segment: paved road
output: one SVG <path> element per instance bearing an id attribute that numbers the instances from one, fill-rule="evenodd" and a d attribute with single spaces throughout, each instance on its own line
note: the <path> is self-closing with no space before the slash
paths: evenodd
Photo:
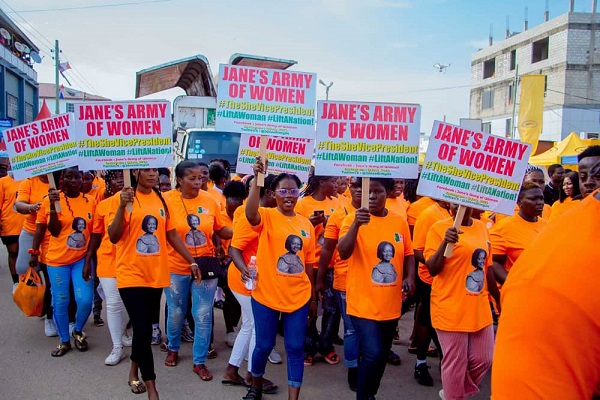
<path id="1" fill-rule="evenodd" d="M 26 318 L 14 304 L 11 295 L 11 282 L 6 262 L 6 252 L 2 245 L 0 252 L 0 351 L 2 357 L 0 372 L 0 399 L 144 399 L 145 395 L 139 396 L 132 394 L 127 387 L 128 362 L 124 360 L 118 365 L 110 368 L 102 363 L 112 348 L 107 326 L 97 328 L 90 323 L 84 328 L 89 338 L 89 350 L 81 354 L 75 349 L 60 359 L 52 358 L 49 353 L 58 343 L 57 338 L 46 338 L 43 333 L 44 321 L 38 318 Z M 154 353 L 159 393 L 163 399 L 238 399 L 246 392 L 240 388 L 222 387 L 220 374 L 227 364 L 230 351 L 225 344 L 222 312 L 216 309 L 216 348 L 219 354 L 216 360 L 208 360 L 207 365 L 216 378 L 210 382 L 202 382 L 192 371 L 191 344 L 183 342 L 180 354 L 180 364 L 174 368 L 166 368 L 163 363 L 165 354 L 154 347 Z M 388 365 L 377 399 L 438 399 L 438 392 L 441 386 L 437 360 L 430 358 L 431 372 L 436 384 L 431 388 L 419 386 L 412 376 L 415 357 L 407 352 L 406 345 L 394 345 L 403 360 L 401 367 Z M 317 362 L 311 367 L 305 368 L 304 383 L 301 394 L 302 399 L 353 399 L 354 395 L 346 386 L 346 369 L 342 364 L 331 366 L 323 362 Z M 281 386 L 280 393 L 273 395 L 265 395 L 266 399 L 278 400 L 287 398 L 285 364 L 276 365 L 268 364 L 266 376 Z M 400 321 L 401 337 L 408 338 L 412 324 L 412 314 L 404 316 Z M 473 399 L 489 398 L 489 380 L 486 380 L 480 394 Z M 279 336 L 277 347 L 283 351 L 283 340 Z M 343 354 L 343 348 L 337 347 L 338 354 Z"/>

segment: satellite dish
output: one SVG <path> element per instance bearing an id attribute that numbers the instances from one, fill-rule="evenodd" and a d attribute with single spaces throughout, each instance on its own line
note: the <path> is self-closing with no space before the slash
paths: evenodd
<path id="1" fill-rule="evenodd" d="M 11 35 L 6 29 L 2 28 L 0 28 L 0 34 L 4 39 L 9 40 L 11 39 Z"/>
<path id="2" fill-rule="evenodd" d="M 41 63 L 42 61 L 42 59 L 39 54 L 35 51 L 31 51 L 30 54 L 31 59 L 35 62 L 37 63 Z"/>
<path id="3" fill-rule="evenodd" d="M 22 53 L 25 51 L 25 47 L 22 43 L 18 42 L 15 41 L 14 45 L 17 50 Z"/>

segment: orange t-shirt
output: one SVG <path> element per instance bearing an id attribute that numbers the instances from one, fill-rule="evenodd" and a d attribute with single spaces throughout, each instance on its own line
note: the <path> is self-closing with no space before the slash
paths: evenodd
<path id="1" fill-rule="evenodd" d="M 408 224 L 414 226 L 417 218 L 420 214 L 422 212 L 430 206 L 436 203 L 435 200 L 428 197 L 422 197 L 415 202 L 410 204 L 407 210 L 407 220 Z"/>
<path id="2" fill-rule="evenodd" d="M 574 200 L 570 197 L 567 197 L 562 204 L 559 200 L 554 202 L 551 208 L 551 212 L 549 220 L 552 221 L 556 219 L 556 218 L 580 204 L 580 200 Z"/>
<path id="3" fill-rule="evenodd" d="M 369 223 L 359 228 L 353 253 L 348 260 L 347 287 L 347 314 L 362 318 L 379 321 L 393 320 L 401 316 L 403 274 L 404 270 L 404 257 L 414 254 L 410 237 L 409 227 L 403 216 L 388 211 L 387 217 L 377 217 L 372 215 Z M 353 212 L 344 219 L 340 232 L 340 239 L 346 234 L 355 217 Z"/>
<path id="4" fill-rule="evenodd" d="M 521 255 L 509 274 L 502 292 L 502 313 L 496 338 L 492 372 L 492 399 L 497 400 L 520 398 L 527 399 L 552 399 L 569 400 L 592 399 L 594 393 L 598 394 L 600 379 L 600 298 L 598 294 L 600 248 L 597 244 L 598 220 L 600 213 L 600 200 L 590 195 L 566 216 L 552 222 Z"/>
<path id="5" fill-rule="evenodd" d="M 33 178 L 29 178 L 21 181 L 18 190 L 17 201 L 22 201 L 28 204 L 36 204 L 42 201 L 48 194 L 49 184 L 41 181 L 39 177 L 35 177 Z M 36 228 L 36 213 L 29 214 L 26 214 L 23 225 L 23 229 L 31 234 L 35 234 Z"/>
<path id="6" fill-rule="evenodd" d="M 339 199 L 334 197 L 319 201 L 310 196 L 299 199 L 295 207 L 295 212 L 307 218 L 309 218 L 316 210 L 323 211 L 326 218 L 331 216 L 334 211 L 342 207 L 342 205 Z M 317 262 L 316 262 L 314 267 L 318 269 L 318 262 L 324 241 L 324 236 L 325 228 L 322 223 L 314 227 L 316 240 L 316 250 L 315 254 Z M 332 267 L 333 265 L 328 266 Z"/>
<path id="7" fill-rule="evenodd" d="M 87 252 L 95 209 L 96 204 L 94 198 L 81 194 L 76 198 L 66 198 L 65 194 L 61 192 L 60 199 L 61 212 L 57 214 L 62 227 L 58 237 L 50 236 L 48 248 L 45 258 L 46 263 L 50 266 L 56 267 L 68 265 L 80 260 L 84 257 Z M 48 224 L 50 219 L 50 203 L 48 198 L 45 198 L 37 214 L 37 219 L 35 223 Z"/>
<path id="8" fill-rule="evenodd" d="M 487 270 L 492 263 L 489 235 L 485 226 L 480 220 L 472 219 L 472 226 L 460 226 L 459 241 L 455 244 L 452 256 L 445 259 L 443 270 L 433 278 L 431 297 L 431 317 L 433 327 L 440 330 L 458 332 L 476 332 L 492 324 L 492 317 L 489 304 L 486 277 Z M 427 235 L 424 256 L 427 261 L 435 254 L 444 238 L 446 230 L 453 225 L 452 217 L 433 224 Z M 477 268 L 472 263 L 477 263 Z"/>
<path id="9" fill-rule="evenodd" d="M 208 193 L 213 198 L 219 207 L 220 211 L 224 211 L 226 206 L 226 199 L 222 192 L 216 189 L 213 184 L 213 186 L 209 186 L 207 191 L 205 192 Z"/>
<path id="10" fill-rule="evenodd" d="M 256 256 L 259 277 L 257 283 L 257 287 L 252 294 L 253 298 L 260 303 L 272 309 L 282 312 L 292 312 L 304 306 L 309 300 L 311 296 L 311 284 L 305 269 L 306 265 L 316 263 L 315 250 L 315 236 L 314 229 L 310 221 L 298 213 L 294 216 L 285 216 L 277 208 L 259 208 L 262 223 L 252 228 L 259 233 L 258 247 Z"/>
<path id="11" fill-rule="evenodd" d="M 449 211 L 440 206 L 436 201 L 434 204 L 430 206 L 422 212 L 419 215 L 414 226 L 413 235 L 413 248 L 416 250 L 424 251 L 426 242 L 427 234 L 433 224 L 438 221 L 451 217 Z M 422 263 L 419 263 L 418 268 L 418 274 L 420 279 L 424 282 L 430 285 L 432 284 L 433 280 L 426 265 Z"/>
<path id="12" fill-rule="evenodd" d="M 249 223 L 245 215 L 245 207 L 241 206 L 234 212 L 234 231 L 230 246 L 242 251 L 243 260 L 247 265 L 250 260 L 251 256 L 256 256 L 258 245 L 258 241 L 259 233 Z M 231 290 L 237 293 L 247 296 L 251 296 L 253 291 L 247 290 L 244 283 L 241 279 L 241 273 L 235 265 L 230 265 L 228 272 L 228 285 Z"/>
<path id="13" fill-rule="evenodd" d="M 490 233 L 492 255 L 506 255 L 506 261 L 504 265 L 505 270 L 508 272 L 526 247 L 530 245 L 543 229 L 547 227 L 549 222 L 542 218 L 538 218 L 536 222 L 529 222 L 525 220 L 518 214 L 511 217 L 504 218 L 493 227 Z"/>
<path id="14" fill-rule="evenodd" d="M 549 204 L 544 204 L 544 208 L 541 217 L 544 219 L 549 220 L 552 212 L 552 208 Z M 508 215 L 496 213 L 495 222 L 497 223 L 506 218 L 511 217 Z M 520 210 L 520 208 L 518 204 L 515 207 L 513 215 L 517 215 Z"/>
<path id="15" fill-rule="evenodd" d="M 351 204 L 352 200 L 349 196 L 348 198 L 345 194 L 338 194 L 338 196 L 336 197 L 339 201 L 341 206 L 347 206 Z"/>
<path id="16" fill-rule="evenodd" d="M 116 274 L 116 267 L 115 263 L 116 249 L 114 244 L 110 241 L 108 233 L 109 219 L 109 215 L 113 201 L 109 198 L 104 200 L 97 204 L 93 221 L 92 233 L 102 235 L 101 243 L 96 252 L 97 258 L 97 276 L 101 278 L 115 278 Z"/>
<path id="17" fill-rule="evenodd" d="M 386 200 L 386 208 L 391 211 L 402 216 L 406 219 L 407 219 L 407 213 L 406 202 L 402 195 L 394 199 L 388 198 Z"/>
<path id="18" fill-rule="evenodd" d="M 23 227 L 25 215 L 17 212 L 14 207 L 17 197 L 17 191 L 21 183 L 16 181 L 9 175 L 6 176 L 0 179 L 0 228 L 1 226 L 0 236 L 10 236 L 19 235 Z"/>
<path id="19" fill-rule="evenodd" d="M 133 203 L 133 210 L 131 214 L 125 211 L 123 235 L 116 245 L 116 279 L 118 288 L 141 287 L 163 288 L 170 286 L 169 259 L 166 236 L 166 232 L 175 229 L 172 218 L 168 217 L 163 204 L 157 194 L 153 191 L 147 195 L 137 191 Z M 109 226 L 114 219 L 120 200 L 120 193 L 116 193 L 112 198 L 109 216 Z"/>
<path id="20" fill-rule="evenodd" d="M 106 189 L 107 188 L 103 187 L 102 188 L 98 187 L 99 188 L 93 188 L 85 195 L 88 195 L 94 197 L 97 203 L 102 202 L 105 198 L 105 193 Z"/>
<path id="21" fill-rule="evenodd" d="M 212 197 L 204 191 L 200 191 L 196 199 L 184 199 L 178 190 L 172 190 L 163 194 L 163 196 L 169 209 L 170 219 L 173 223 L 179 237 L 193 257 L 214 256 L 215 248 L 213 241 L 213 233 L 223 228 L 223 224 L 219 207 Z M 192 272 L 189 263 L 167 243 L 170 272 L 181 275 L 188 275 Z"/>
<path id="22" fill-rule="evenodd" d="M 325 229 L 324 238 L 338 241 L 342 224 L 347 215 L 355 212 L 356 208 L 350 203 L 348 205 L 336 210 L 329 218 Z M 341 260 L 337 247 L 332 258 L 334 265 L 334 273 L 333 288 L 346 293 L 347 285 L 347 280 L 348 260 Z"/>
<path id="23" fill-rule="evenodd" d="M 93 181 L 92 183 L 92 187 L 105 189 L 106 188 L 106 184 L 104 179 L 97 176 L 95 176 Z"/>

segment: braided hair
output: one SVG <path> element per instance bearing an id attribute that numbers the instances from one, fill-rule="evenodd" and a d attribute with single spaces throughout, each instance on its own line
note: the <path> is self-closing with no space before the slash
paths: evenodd
<path id="1" fill-rule="evenodd" d="M 103 178 L 106 184 L 105 191 L 109 196 L 105 196 L 106 198 L 110 197 L 115 194 L 110 186 L 110 182 L 118 178 L 119 172 L 122 176 L 124 170 L 107 170 L 104 175 Z"/>
<path id="2" fill-rule="evenodd" d="M 311 196 L 315 194 L 319 187 L 321 182 L 323 182 L 334 177 L 330 176 L 317 176 L 313 174 L 309 177 L 309 178 L 306 186 L 302 192 L 302 195 L 305 197 Z"/>
<path id="3" fill-rule="evenodd" d="M 138 198 L 137 197 L 137 190 L 138 182 L 137 177 L 133 174 L 133 170 L 129 170 L 129 171 L 131 178 L 132 185 L 134 192 L 134 197 L 137 201 L 141 209 L 141 204 Z M 167 205 L 159 189 L 153 186 L 151 189 L 159 198 L 165 210 L 165 214 L 168 218 L 169 214 L 169 213 Z M 138 169 L 138 173 L 139 175 L 139 171 Z"/>
<path id="4" fill-rule="evenodd" d="M 82 175 L 84 173 L 76 166 L 61 170 L 60 175 L 59 184 L 59 188 L 62 192 L 60 194 L 64 196 L 65 202 L 73 218 L 75 218 L 74 212 L 70 204 L 68 196 L 66 194 L 66 187 L 64 183 L 64 176 L 66 171 L 70 170 L 74 170 Z M 86 195 L 82 191 L 82 184 L 79 188 L 79 192 L 83 197 L 86 201 L 86 204 L 89 200 Z"/>

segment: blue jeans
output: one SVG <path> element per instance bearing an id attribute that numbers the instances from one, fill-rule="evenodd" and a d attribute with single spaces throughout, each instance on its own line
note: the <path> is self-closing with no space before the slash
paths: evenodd
<path id="1" fill-rule="evenodd" d="M 191 275 L 182 275 L 171 273 L 171 283 L 169 288 L 164 289 L 168 307 L 167 333 L 169 350 L 179 352 L 181 341 L 181 332 L 188 305 L 188 297 L 191 290 L 192 298 L 192 313 L 195 322 L 193 352 L 193 364 L 204 364 L 207 358 L 210 342 L 212 329 L 213 307 L 213 301 L 215 293 L 217 287 L 218 279 L 205 279 L 198 285 L 192 280 Z"/>
<path id="2" fill-rule="evenodd" d="M 69 288 L 72 280 L 77 308 L 75 324 L 75 331 L 81 332 L 91 312 L 93 293 L 93 279 L 88 280 L 87 282 L 83 279 L 82 274 L 84 263 L 84 258 L 66 266 L 54 266 L 48 265 L 48 273 L 51 284 L 52 302 L 54 310 L 54 319 L 61 342 L 65 343 L 70 341 L 69 332 L 69 322 L 68 311 L 70 295 Z"/>
<path id="3" fill-rule="evenodd" d="M 255 377 L 262 377 L 265 372 L 268 357 L 275 344 L 278 327 L 279 316 L 282 314 L 284 327 L 284 341 L 287 359 L 288 386 L 300 388 L 302 384 L 304 368 L 304 357 L 303 352 L 305 336 L 305 329 L 308 313 L 308 303 L 296 311 L 289 313 L 281 313 L 261 304 L 252 297 L 252 308 L 255 321 L 256 339 L 256 346 L 252 355 L 252 375 Z"/>
<path id="4" fill-rule="evenodd" d="M 378 321 L 351 316 L 352 321 L 357 333 L 360 352 L 360 358 L 358 366 L 357 400 L 365 400 L 372 399 L 376 395 L 385 370 L 387 359 L 393 339 L 398 320 Z"/>
<path id="5" fill-rule="evenodd" d="M 344 358 L 346 367 L 351 368 L 358 367 L 358 355 L 359 351 L 358 346 L 358 338 L 351 318 L 347 315 L 346 292 L 334 290 L 335 295 L 338 299 L 341 315 L 344 325 Z"/>

